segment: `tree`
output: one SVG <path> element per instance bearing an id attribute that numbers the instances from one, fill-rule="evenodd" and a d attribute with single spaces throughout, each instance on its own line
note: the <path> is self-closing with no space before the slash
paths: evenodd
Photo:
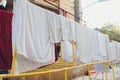
<path id="1" fill-rule="evenodd" d="M 108 23 L 107 24 L 103 24 L 105 25 L 101 28 L 99 29 L 97 29 L 101 32 L 109 35 L 110 39 L 110 40 L 114 40 L 120 42 L 120 30 L 119 26 L 113 25 L 115 24 Z"/>

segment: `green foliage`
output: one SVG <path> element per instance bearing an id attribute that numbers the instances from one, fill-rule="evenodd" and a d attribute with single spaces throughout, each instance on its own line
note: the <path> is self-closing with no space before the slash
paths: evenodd
<path id="1" fill-rule="evenodd" d="M 109 35 L 110 39 L 110 40 L 114 40 L 120 42 L 120 32 L 116 29 L 119 29 L 119 27 L 113 24 L 107 23 L 108 24 L 104 24 L 104 26 L 98 30 L 101 32 Z"/>

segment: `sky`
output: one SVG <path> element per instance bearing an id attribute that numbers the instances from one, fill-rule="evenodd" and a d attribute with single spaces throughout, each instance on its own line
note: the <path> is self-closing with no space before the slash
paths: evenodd
<path id="1" fill-rule="evenodd" d="M 97 3 L 86 8 L 85 7 L 97 1 L 98 0 L 81 0 L 81 4 L 82 2 L 81 7 L 86 9 L 83 9 L 83 18 L 87 23 L 87 27 L 92 28 L 97 28 L 95 27 L 100 28 L 105 24 L 108 23 L 110 23 L 120 26 L 120 0 L 112 0 L 101 2 L 97 2 Z"/>

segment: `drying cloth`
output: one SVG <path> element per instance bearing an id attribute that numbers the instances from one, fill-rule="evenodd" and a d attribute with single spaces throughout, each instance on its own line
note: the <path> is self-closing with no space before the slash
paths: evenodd
<path id="1" fill-rule="evenodd" d="M 118 52 L 117 56 L 118 54 L 118 58 L 120 61 L 120 42 L 117 42 L 117 54 Z"/>
<path id="2" fill-rule="evenodd" d="M 9 12 L 4 11 L 0 11 L 0 69 L 4 70 L 8 70 L 11 69 L 12 55 L 12 38 L 11 40 L 12 36 L 11 37 L 12 34 L 12 30 L 11 32 L 12 28 L 12 18 L 13 14 Z"/>
<path id="3" fill-rule="evenodd" d="M 96 35 L 97 31 L 95 30 L 91 30 L 93 29 L 89 30 L 90 40 L 90 44 L 89 42 L 91 52 L 90 52 L 92 57 L 91 57 L 93 61 L 97 61 L 100 60 L 100 57 L 98 53 L 99 53 L 98 40 L 97 33 Z"/>
<path id="4" fill-rule="evenodd" d="M 62 41 L 62 56 L 65 61 L 69 62 L 73 62 L 72 49 L 72 44 L 68 41 Z"/>
<path id="5" fill-rule="evenodd" d="M 50 39 L 52 43 L 59 43 L 61 41 L 62 33 L 61 32 L 60 19 L 58 15 L 52 12 L 48 11 L 47 11 L 46 15 L 47 13 L 47 15 L 48 28 L 49 28 Z"/>
<path id="6" fill-rule="evenodd" d="M 26 0 L 16 0 L 14 4 L 14 8 L 13 25 L 12 27 L 13 31 L 12 36 L 13 44 L 16 43 L 17 49 L 17 57 L 16 68 L 15 73 L 19 73 L 35 69 L 36 68 L 47 65 L 53 63 L 55 59 L 54 46 L 54 45 L 50 43 L 50 37 L 47 24 L 46 14 L 46 10 L 43 9 L 31 3 Z"/>
<path id="7" fill-rule="evenodd" d="M 92 55 L 91 50 L 90 39 L 91 41 L 90 36 L 91 38 L 90 34 L 89 30 L 91 30 L 87 28 L 82 26 L 83 25 L 81 25 L 77 23 L 76 24 L 76 39 L 75 48 L 75 52 L 76 56 L 77 64 L 80 64 L 82 62 L 83 63 L 87 63 L 92 61 Z"/>
<path id="8" fill-rule="evenodd" d="M 109 43 L 109 39 L 108 35 L 98 32 L 97 31 L 98 43 L 98 50 L 99 52 L 98 53 L 100 57 L 100 60 L 104 61 L 102 60 L 107 60 L 108 58 L 108 49 Z"/>
<path id="9" fill-rule="evenodd" d="M 95 64 L 94 66 L 95 70 L 97 73 L 101 72 L 105 72 L 104 69 L 104 65 L 102 64 Z M 108 73 L 110 70 L 108 63 L 107 65 L 106 63 L 106 67 L 105 67 Z"/>
<path id="10" fill-rule="evenodd" d="M 76 35 L 75 28 L 75 24 L 76 22 L 70 19 L 68 20 L 69 22 L 69 28 L 66 29 L 69 30 L 69 33 L 66 35 L 70 38 L 67 40 L 72 41 L 72 39 L 75 43 L 76 39 Z"/>
<path id="11" fill-rule="evenodd" d="M 106 45 L 107 47 L 106 40 L 106 35 L 102 34 L 103 33 L 98 32 L 98 44 L 100 52 L 100 55 L 103 56 L 107 56 L 107 51 L 106 48 L 107 50 Z"/>
<path id="12" fill-rule="evenodd" d="M 111 41 L 109 44 L 109 59 L 117 60 L 116 59 L 116 47 Z"/>
<path id="13" fill-rule="evenodd" d="M 60 15 L 60 21 L 62 29 L 62 40 L 69 41 L 73 41 L 71 40 L 76 41 L 75 30 L 75 21 L 68 19 L 63 16 Z"/>
<path id="14" fill-rule="evenodd" d="M 117 41 L 113 41 L 109 43 L 109 58 L 115 60 L 119 59 L 120 55 L 119 57 L 120 49 L 120 43 L 116 42 Z"/>

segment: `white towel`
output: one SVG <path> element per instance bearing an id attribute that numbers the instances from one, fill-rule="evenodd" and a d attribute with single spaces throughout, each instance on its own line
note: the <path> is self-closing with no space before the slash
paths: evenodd
<path id="1" fill-rule="evenodd" d="M 52 12 L 48 11 L 47 12 L 47 20 L 49 29 L 50 39 L 52 43 L 56 43 L 60 42 L 62 37 L 62 33 L 60 23 L 60 19 L 58 15 Z"/>
<path id="2" fill-rule="evenodd" d="M 76 39 L 76 35 L 75 28 L 75 24 L 76 22 L 70 19 L 68 20 L 69 24 L 68 22 L 69 26 L 70 27 L 66 29 L 70 32 L 66 35 L 68 36 L 68 40 L 70 41 L 74 41 L 75 43 Z"/>
<path id="3" fill-rule="evenodd" d="M 73 41 L 71 40 L 76 41 L 76 40 L 75 36 L 76 38 L 75 30 L 75 21 L 68 19 L 60 15 L 60 21 L 62 29 L 62 40 L 69 41 Z"/>
<path id="4" fill-rule="evenodd" d="M 117 49 L 118 47 L 117 51 L 118 49 L 118 58 L 120 61 L 120 42 L 118 42 Z"/>
<path id="5" fill-rule="evenodd" d="M 102 56 L 106 56 L 107 55 L 106 48 L 106 40 L 105 35 L 99 32 L 98 33 L 98 42 L 100 53 L 98 53 Z"/>
<path id="6" fill-rule="evenodd" d="M 13 27 L 13 44 L 16 43 L 17 49 L 17 57 L 16 68 L 15 73 L 19 73 L 35 69 L 36 68 L 47 65 L 53 63 L 55 58 L 53 45 L 50 42 L 49 33 L 47 24 L 46 15 L 46 11 L 43 9 L 31 3 L 26 0 L 16 0 L 15 4 L 14 5 L 14 9 L 13 24 L 12 29 Z"/>
<path id="7" fill-rule="evenodd" d="M 112 42 L 110 43 L 109 44 L 109 59 L 117 60 L 116 59 L 116 54 L 115 56 L 116 52 L 116 47 Z"/>
<path id="8" fill-rule="evenodd" d="M 77 64 L 86 63 L 93 61 L 92 60 L 92 54 L 90 48 L 91 50 L 90 46 L 91 48 L 90 42 L 90 38 L 89 33 L 90 35 L 89 30 L 90 29 L 88 29 L 85 27 L 84 27 L 81 25 L 77 23 L 76 24 L 76 38 L 75 51 L 77 62 Z"/>
<path id="9" fill-rule="evenodd" d="M 108 47 L 109 43 L 108 45 L 109 41 L 108 35 L 98 32 L 97 35 L 98 33 L 98 41 L 99 53 L 98 53 L 101 58 L 99 59 L 102 60 L 107 60 L 108 58 Z"/>
<path id="10" fill-rule="evenodd" d="M 97 73 L 104 72 L 105 72 L 104 69 L 104 65 L 102 64 L 95 64 L 94 66 L 95 70 Z M 106 63 L 106 67 L 105 67 L 108 73 L 110 70 L 108 63 L 107 65 Z"/>
<path id="11" fill-rule="evenodd" d="M 91 37 L 90 38 L 90 44 L 88 44 L 92 46 L 90 47 L 91 49 L 92 60 L 95 61 L 101 60 L 100 59 L 100 57 L 98 53 L 99 53 L 98 40 L 97 33 L 96 35 L 97 31 L 96 30 L 92 30 L 91 28 L 90 33 Z"/>
<path id="12" fill-rule="evenodd" d="M 62 41 L 62 56 L 65 61 L 69 62 L 73 62 L 72 49 L 72 44 L 68 41 Z"/>
<path id="13" fill-rule="evenodd" d="M 120 59 L 120 43 L 116 42 L 117 41 L 113 41 L 109 43 L 109 58 L 115 60 Z"/>

